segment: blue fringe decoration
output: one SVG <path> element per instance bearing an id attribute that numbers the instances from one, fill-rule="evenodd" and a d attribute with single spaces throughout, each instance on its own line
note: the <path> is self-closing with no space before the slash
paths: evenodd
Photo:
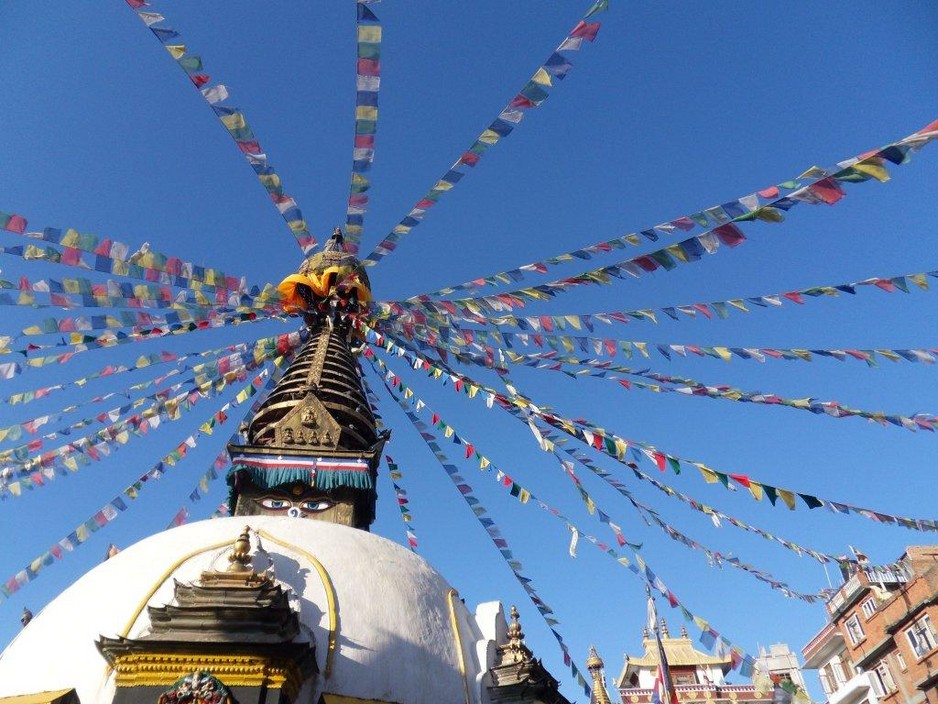
<path id="1" fill-rule="evenodd" d="M 325 470 L 321 469 L 315 470 L 315 478 L 311 481 L 311 469 L 289 468 L 265 469 L 235 463 L 227 473 L 226 480 L 229 486 L 229 507 L 233 513 L 236 493 L 236 475 L 242 472 L 246 473 L 251 482 L 260 488 L 269 489 L 285 484 L 300 482 L 311 485 L 318 489 L 329 490 L 341 487 L 346 487 L 361 490 L 374 490 L 374 481 L 370 471 Z"/>

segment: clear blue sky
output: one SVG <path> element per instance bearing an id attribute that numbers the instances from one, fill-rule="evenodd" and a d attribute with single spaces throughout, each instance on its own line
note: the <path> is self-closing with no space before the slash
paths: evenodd
<path id="1" fill-rule="evenodd" d="M 612 0 L 597 42 L 572 57 L 574 68 L 549 99 L 490 153 L 371 276 L 377 298 L 393 299 L 440 288 L 657 224 L 752 192 L 905 136 L 937 118 L 938 10 L 924 3 L 745 4 L 728 2 L 635 4 Z M 243 274 L 253 283 L 277 282 L 300 262 L 292 237 L 208 107 L 123 1 L 2 4 L 0 8 L 0 155 L 0 209 L 26 215 L 32 228 L 73 227 Z M 371 207 L 366 218 L 365 251 L 388 232 L 522 86 L 589 5 L 585 2 L 389 2 L 374 6 L 384 25 L 383 78 Z M 934 518 L 935 436 L 783 409 L 625 390 L 606 382 L 544 373 L 517 376 L 529 394 L 571 416 L 586 416 L 633 439 L 781 486 L 897 514 Z M 166 0 L 157 6 L 241 109 L 320 239 L 344 220 L 354 109 L 354 3 L 188 3 Z M 938 268 L 933 240 L 938 147 L 932 146 L 893 172 L 892 182 L 849 185 L 847 198 L 832 208 L 799 206 L 782 225 L 749 224 L 745 245 L 694 265 L 560 298 L 550 309 L 559 313 L 655 307 L 762 294 Z M 623 653 L 638 653 L 645 595 L 637 579 L 583 542 L 571 561 L 566 528 L 532 506 L 520 507 L 469 465 L 465 471 L 547 602 L 580 664 L 593 643 L 606 661 L 609 681 L 619 673 Z M 730 320 L 632 323 L 608 331 L 620 338 L 663 343 L 795 347 L 935 347 L 934 292 L 890 295 L 866 289 L 857 295 L 731 316 Z M 421 551 L 473 603 L 494 598 L 519 605 L 530 644 L 574 699 L 578 696 L 551 637 L 480 528 L 395 407 L 386 399 L 381 410 L 395 430 L 390 450 L 404 470 Z M 708 568 L 705 558 L 648 527 L 607 488 L 584 476 L 589 489 L 687 606 L 748 651 L 781 640 L 797 650 L 824 624 L 824 608 L 785 598 L 739 570 Z M 904 363 L 869 369 L 860 362 L 665 360 L 649 360 L 659 371 L 794 397 L 815 397 L 893 413 L 937 412 L 935 368 Z M 4 542 L 0 576 L 4 581 L 112 498 L 211 411 L 208 401 L 191 416 L 81 472 L 0 506 Z M 22 606 L 37 610 L 102 557 L 108 543 L 127 545 L 166 526 L 218 449 L 219 435 L 141 496 L 118 520 L 0 607 L 0 643 L 15 635 Z M 936 537 L 818 511 L 774 509 L 685 474 L 660 478 L 733 515 L 811 548 L 839 554 L 856 545 L 878 563 L 894 560 L 907 544 L 934 542 Z M 561 473 L 511 418 L 419 379 L 404 377 L 450 422 L 495 462 L 598 536 L 610 537 L 584 510 Z M 661 498 L 645 485 L 634 490 L 699 542 L 765 569 L 807 592 L 827 586 L 821 566 Z M 138 345 L 0 383 L 4 394 L 78 376 L 143 351 Z M 290 328 L 258 325 L 190 336 L 146 349 L 198 350 Z M 128 376 L 27 407 L 0 407 L 1 426 L 131 383 Z M 403 535 L 390 486 L 383 478 L 376 531 L 396 541 Z M 3 278 L 75 275 L 4 257 Z M 4 310 L 4 334 L 46 314 Z M 225 495 L 221 481 L 191 513 L 206 517 Z M 661 604 L 676 632 L 681 618 Z"/>

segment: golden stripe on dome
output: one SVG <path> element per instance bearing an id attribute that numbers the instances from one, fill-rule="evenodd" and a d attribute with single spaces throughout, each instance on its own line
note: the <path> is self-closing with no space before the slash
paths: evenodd
<path id="1" fill-rule="evenodd" d="M 471 704 L 471 701 L 465 657 L 455 607 L 456 599 L 459 596 L 457 590 L 450 588 L 447 594 L 447 603 L 449 608 L 450 620 L 458 655 L 458 661 L 463 684 L 464 694 L 466 704 Z"/>
<path id="2" fill-rule="evenodd" d="M 327 598 L 327 610 L 329 618 L 329 624 L 326 659 L 323 678 L 328 679 L 331 673 L 334 655 L 336 650 L 338 630 L 338 616 L 336 602 L 336 594 L 329 575 L 327 571 L 320 561 L 309 552 L 297 546 L 282 540 L 262 530 L 256 530 L 257 535 L 283 547 L 294 550 L 309 560 L 315 567 L 319 576 Z"/>

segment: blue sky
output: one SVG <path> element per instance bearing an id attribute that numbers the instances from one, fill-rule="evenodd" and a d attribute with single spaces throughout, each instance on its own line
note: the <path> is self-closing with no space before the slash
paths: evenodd
<path id="1" fill-rule="evenodd" d="M 828 165 L 910 134 L 938 117 L 936 87 L 938 10 L 923 4 L 744 5 L 730 2 L 631 4 L 612 1 L 597 42 L 571 57 L 575 67 L 549 99 L 488 155 L 371 276 L 377 298 L 396 299 L 485 275 L 647 227 L 791 179 L 813 164 Z M 245 275 L 251 283 L 276 282 L 299 264 L 299 253 L 278 215 L 205 103 L 129 9 L 115 3 L 5 3 L 0 10 L 0 72 L 5 90 L 0 112 L 0 209 L 26 215 L 32 227 L 73 227 Z M 365 251 L 387 233 L 496 115 L 571 28 L 589 3 L 411 2 L 375 5 L 384 27 L 380 116 Z M 934 435 L 770 407 L 621 389 L 602 380 L 574 380 L 548 372 L 518 372 L 519 386 L 543 403 L 713 467 L 889 513 L 934 518 L 932 476 L 936 456 Z M 354 3 L 188 3 L 166 0 L 157 5 L 216 81 L 226 84 L 320 239 L 344 220 L 354 111 Z M 852 185 L 837 206 L 796 207 L 781 225 L 748 224 L 744 246 L 676 270 L 564 296 L 542 311 L 588 313 L 721 300 L 935 269 L 933 236 L 938 164 L 933 145 L 892 171 L 893 181 Z M 566 527 L 531 506 L 520 507 L 489 477 L 466 465 L 465 473 L 559 620 L 572 651 L 581 663 L 593 643 L 605 659 L 610 680 L 639 648 L 645 596 L 640 581 L 584 542 L 571 560 Z M 933 293 L 864 292 L 721 319 L 633 323 L 607 330 L 610 336 L 659 343 L 829 348 L 935 347 Z M 553 640 L 484 534 L 395 406 L 385 398 L 381 410 L 395 432 L 389 449 L 403 470 L 422 552 L 472 603 L 497 598 L 520 606 L 529 644 L 576 697 Z M 823 607 L 785 598 L 740 571 L 707 567 L 706 559 L 647 526 L 606 487 L 585 476 L 586 486 L 689 608 L 750 652 L 779 640 L 799 649 L 824 622 Z M 662 372 L 788 396 L 834 399 L 855 407 L 906 414 L 935 411 L 935 368 L 905 363 L 869 368 L 857 361 L 656 360 L 646 362 Z M 0 506 L 4 545 L 0 578 L 5 580 L 92 514 L 191 430 L 183 420 L 76 474 Z M 36 610 L 101 558 L 109 542 L 124 546 L 165 527 L 218 449 L 219 435 L 141 495 L 120 518 L 1 606 L 0 643 L 14 636 L 23 604 Z M 605 528 L 588 515 L 559 471 L 512 418 L 404 372 L 405 381 L 492 460 L 599 537 Z M 774 509 L 685 474 L 660 478 L 734 516 L 806 546 L 837 555 L 856 545 L 877 562 L 891 562 L 907 545 L 934 542 L 931 536 L 819 511 Z M 765 569 L 806 592 L 827 586 L 821 566 L 726 526 L 721 528 L 643 485 L 633 489 L 678 527 L 710 547 Z M 82 375 L 147 350 L 197 350 L 291 329 L 289 325 L 262 323 L 144 346 L 91 353 L 64 366 L 2 382 L 4 394 Z M 2 426 L 129 384 L 126 377 L 26 407 L 0 407 Z M 403 534 L 386 476 L 375 531 L 394 540 Z M 75 275 L 6 257 L 0 264 L 4 278 Z M 4 309 L 4 335 L 47 314 Z M 225 494 L 219 481 L 209 497 L 191 507 L 193 520 L 209 515 Z M 669 612 L 673 633 L 681 615 Z"/>

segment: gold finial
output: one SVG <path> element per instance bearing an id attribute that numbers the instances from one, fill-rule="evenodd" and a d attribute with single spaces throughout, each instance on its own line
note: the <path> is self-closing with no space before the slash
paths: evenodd
<path id="1" fill-rule="evenodd" d="M 519 617 L 519 613 L 515 605 L 512 605 L 510 612 L 511 621 L 508 627 L 507 633 L 509 640 L 509 645 L 514 649 L 520 648 L 523 644 L 524 634 L 521 627 Z"/>
<path id="2" fill-rule="evenodd" d="M 598 704 L 612 704 L 605 687 L 604 680 L 604 665 L 594 646 L 591 646 L 586 665 L 592 677 L 592 693 L 591 702 Z"/>
<path id="3" fill-rule="evenodd" d="M 249 526 L 245 526 L 242 532 L 234 543 L 232 551 L 228 557 L 230 564 L 228 568 L 228 572 L 246 572 L 251 571 L 250 542 L 250 534 L 251 530 Z"/>
<path id="4" fill-rule="evenodd" d="M 663 638 L 670 638 L 669 633 L 665 618 L 662 617 L 660 620 L 660 631 Z"/>
<path id="5" fill-rule="evenodd" d="M 681 630 L 681 637 L 684 638 L 689 638 L 687 630 L 685 625 L 682 625 Z"/>
<path id="6" fill-rule="evenodd" d="M 643 626 L 642 631 L 642 638 L 644 639 L 648 639 L 649 637 L 649 631 L 647 626 Z"/>

